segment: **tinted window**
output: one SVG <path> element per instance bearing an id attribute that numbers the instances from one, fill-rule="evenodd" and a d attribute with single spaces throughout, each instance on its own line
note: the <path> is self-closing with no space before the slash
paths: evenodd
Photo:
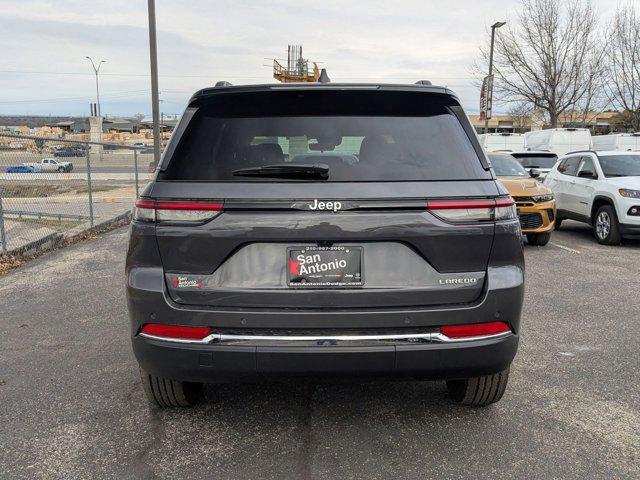
<path id="1" fill-rule="evenodd" d="M 640 176 L 640 154 L 638 155 L 612 155 L 600 156 L 600 162 L 603 172 L 606 177 L 635 176 Z"/>
<path id="2" fill-rule="evenodd" d="M 512 154 L 521 163 L 523 167 L 528 168 L 551 168 L 554 166 L 558 159 L 556 155 L 539 155 L 517 154 Z"/>
<path id="3" fill-rule="evenodd" d="M 595 173 L 595 168 L 593 162 L 593 160 L 589 157 L 582 157 L 582 158 L 577 171 L 578 173 L 582 171 L 589 171 L 593 173 Z"/>
<path id="4" fill-rule="evenodd" d="M 219 181 L 246 182 L 301 181 L 292 179 L 238 176 L 236 170 L 279 164 L 323 164 L 329 167 L 329 181 L 400 181 L 449 180 L 489 178 L 458 118 L 445 106 L 429 100 L 429 96 L 418 94 L 410 105 L 383 94 L 369 95 L 367 102 L 353 101 L 358 96 L 351 94 L 342 101 L 329 98 L 318 102 L 308 99 L 314 95 L 295 94 L 303 98 L 282 98 L 278 103 L 270 103 L 263 99 L 254 112 L 249 102 L 234 110 L 233 105 L 203 107 L 195 114 L 166 169 L 157 176 L 159 180 Z"/>
<path id="5" fill-rule="evenodd" d="M 572 176 L 576 176 L 579 163 L 580 163 L 581 157 L 571 157 L 566 159 L 559 165 L 558 170 L 561 173 Z"/>
<path id="6" fill-rule="evenodd" d="M 529 174 L 517 160 L 511 156 L 507 155 L 490 155 L 489 157 L 492 165 L 497 176 L 529 177 Z"/>

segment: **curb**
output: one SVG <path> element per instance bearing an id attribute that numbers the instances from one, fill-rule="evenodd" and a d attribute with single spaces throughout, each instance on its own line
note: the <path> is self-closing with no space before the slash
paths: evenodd
<path id="1" fill-rule="evenodd" d="M 131 221 L 132 214 L 131 210 L 124 213 L 94 225 L 93 227 L 80 226 L 72 229 L 64 233 L 52 233 L 42 238 L 8 251 L 8 256 L 21 257 L 33 257 L 38 256 L 46 252 L 54 250 L 60 247 L 66 246 L 96 234 L 102 233 L 108 230 L 127 224 Z"/>
<path id="2" fill-rule="evenodd" d="M 129 223 L 132 217 L 132 212 L 130 209 L 129 211 L 99 223 L 90 228 L 78 227 L 73 228 L 61 235 L 66 244 L 72 243 L 92 235 L 100 233 L 117 227 Z"/>

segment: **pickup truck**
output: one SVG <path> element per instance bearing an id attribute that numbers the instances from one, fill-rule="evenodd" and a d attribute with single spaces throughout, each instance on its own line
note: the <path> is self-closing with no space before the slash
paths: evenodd
<path id="1" fill-rule="evenodd" d="M 40 162 L 30 163 L 24 163 L 21 165 L 35 168 L 42 172 L 51 172 L 55 171 L 60 172 L 71 172 L 73 169 L 73 165 L 71 162 L 67 162 L 59 161 L 53 158 L 43 158 Z"/>

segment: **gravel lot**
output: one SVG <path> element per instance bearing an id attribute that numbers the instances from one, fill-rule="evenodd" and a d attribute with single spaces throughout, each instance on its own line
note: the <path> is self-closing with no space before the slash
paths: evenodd
<path id="1" fill-rule="evenodd" d="M 629 242 L 623 247 L 598 246 L 587 227 L 567 221 L 546 248 L 526 247 L 528 279 L 521 345 L 503 401 L 486 409 L 461 408 L 448 403 L 442 383 L 394 382 L 288 383 L 207 387 L 205 404 L 188 411 L 160 411 L 149 409 L 137 376 L 137 367 L 129 344 L 123 273 L 127 231 L 123 229 L 42 257 L 0 278 L 0 478 L 320 478 L 640 478 L 640 274 L 640 242 Z"/>

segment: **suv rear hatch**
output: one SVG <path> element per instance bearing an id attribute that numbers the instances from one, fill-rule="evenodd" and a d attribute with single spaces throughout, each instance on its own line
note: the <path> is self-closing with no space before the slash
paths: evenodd
<path id="1" fill-rule="evenodd" d="M 355 308 L 408 307 L 469 303 L 481 296 L 497 218 L 514 210 L 509 201 L 502 198 L 469 123 L 455 98 L 445 90 L 420 87 L 400 89 L 387 88 L 265 87 L 256 90 L 236 88 L 214 89 L 195 97 L 170 143 L 152 187 L 138 205 L 137 216 L 156 222 L 156 235 L 170 298 L 178 304 L 232 308 Z"/>

